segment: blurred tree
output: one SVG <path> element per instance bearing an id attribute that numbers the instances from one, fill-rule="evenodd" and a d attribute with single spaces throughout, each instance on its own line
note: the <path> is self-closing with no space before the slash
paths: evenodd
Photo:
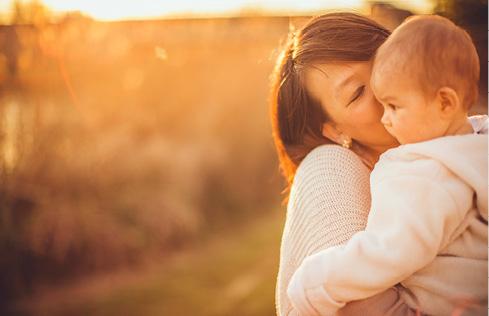
<path id="1" fill-rule="evenodd" d="M 43 24 L 49 21 L 51 17 L 51 14 L 47 7 L 39 0 L 21 1 L 23 0 L 13 0 L 11 7 L 11 24 L 31 24 L 36 25 Z"/>
<path id="2" fill-rule="evenodd" d="M 436 14 L 442 15 L 450 19 L 459 25 L 463 26 L 474 25 L 487 25 L 487 7 L 488 3 L 487 0 L 438 0 L 434 10 Z"/>
<path id="3" fill-rule="evenodd" d="M 7 67 L 10 78 L 14 78 L 17 76 L 18 68 L 18 57 L 20 50 L 20 45 L 18 36 L 16 31 L 13 26 L 5 26 L 0 28 L 0 32 L 4 33 L 4 40 L 0 42 L 0 55 L 2 52 L 6 59 Z"/>

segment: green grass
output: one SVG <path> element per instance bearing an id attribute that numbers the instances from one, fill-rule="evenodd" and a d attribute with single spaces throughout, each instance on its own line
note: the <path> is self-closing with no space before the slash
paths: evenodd
<path id="1" fill-rule="evenodd" d="M 237 228 L 213 233 L 195 246 L 161 262 L 152 263 L 150 268 L 144 266 L 117 274 L 117 281 L 112 284 L 97 286 L 97 280 L 91 280 L 82 292 L 68 288 L 50 299 L 41 300 L 37 303 L 33 300 L 26 300 L 18 306 L 19 315 L 25 315 L 26 310 L 35 315 L 188 315 L 216 316 L 225 315 L 255 316 L 275 314 L 274 297 L 274 290 L 278 265 L 280 237 L 283 224 L 283 215 L 280 210 L 245 223 Z"/>

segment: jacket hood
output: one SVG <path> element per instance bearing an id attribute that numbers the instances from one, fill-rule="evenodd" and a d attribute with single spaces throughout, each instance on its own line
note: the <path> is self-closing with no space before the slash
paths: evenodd
<path id="1" fill-rule="evenodd" d="M 468 134 L 462 135 L 442 137 L 428 141 L 417 143 L 403 145 L 397 148 L 405 155 L 416 157 L 422 156 L 437 160 L 448 168 L 452 172 L 473 188 L 476 194 L 476 201 L 479 212 L 487 222 L 488 216 L 488 134 Z"/>

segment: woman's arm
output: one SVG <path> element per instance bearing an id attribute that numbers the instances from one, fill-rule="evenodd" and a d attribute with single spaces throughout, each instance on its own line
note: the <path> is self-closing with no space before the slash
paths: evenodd
<path id="1" fill-rule="evenodd" d="M 278 316 L 295 315 L 286 293 L 287 287 L 292 275 L 306 257 L 327 248 L 346 243 L 355 233 L 364 229 L 367 222 L 368 212 L 370 205 L 369 170 L 353 152 L 335 145 L 324 145 L 313 150 L 304 160 L 298 168 L 290 194 L 287 210 L 287 216 L 282 239 L 280 264 L 276 292 Z"/>

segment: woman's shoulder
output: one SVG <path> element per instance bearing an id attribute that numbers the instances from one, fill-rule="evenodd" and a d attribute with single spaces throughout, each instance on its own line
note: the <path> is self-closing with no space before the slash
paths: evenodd
<path id="1" fill-rule="evenodd" d="M 368 175 L 370 171 L 356 154 L 350 150 L 337 145 L 326 144 L 317 147 L 310 152 L 303 160 L 300 164 L 297 170 L 296 177 L 300 177 L 310 173 L 348 175 L 352 175 L 356 174 L 361 175 Z"/>
<path id="2" fill-rule="evenodd" d="M 336 145 L 323 145 L 316 148 L 308 154 L 299 166 L 292 185 L 287 206 L 287 218 L 290 223 L 302 223 L 304 229 L 325 233 L 329 241 L 321 244 L 335 245 L 348 239 L 355 232 L 363 229 L 367 218 L 370 205 L 369 169 L 364 165 L 359 157 L 349 150 Z"/>
<path id="3" fill-rule="evenodd" d="M 355 195 L 363 200 L 364 195 L 369 195 L 369 183 L 370 171 L 356 154 L 349 150 L 336 145 L 321 145 L 310 152 L 299 165 L 292 184 L 290 199 L 297 199 L 318 200 L 331 199 L 331 195 L 336 195 L 335 199 L 342 199 L 347 198 L 351 199 L 351 195 Z"/>

